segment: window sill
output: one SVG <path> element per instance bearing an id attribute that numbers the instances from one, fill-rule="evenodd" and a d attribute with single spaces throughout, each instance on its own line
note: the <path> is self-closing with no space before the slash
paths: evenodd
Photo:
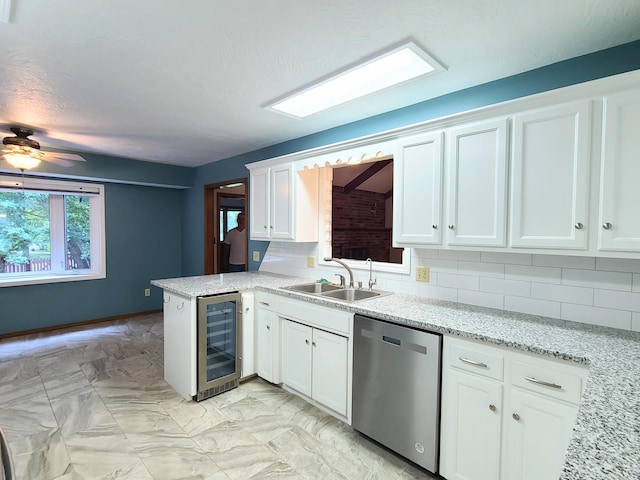
<path id="1" fill-rule="evenodd" d="M 60 274 L 49 274 L 17 276 L 13 276 L 10 278 L 0 278 L 0 288 L 6 287 L 43 284 L 67 282 L 100 279 L 106 278 L 106 272 L 90 272 L 88 273 Z"/>

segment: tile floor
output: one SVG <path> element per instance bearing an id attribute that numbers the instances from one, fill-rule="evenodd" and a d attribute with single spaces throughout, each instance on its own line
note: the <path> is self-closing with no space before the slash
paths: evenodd
<path id="1" fill-rule="evenodd" d="M 434 478 L 360 435 L 348 426 L 293 395 L 260 379 L 248 380 L 238 388 L 199 403 L 184 400 L 163 379 L 163 327 L 161 313 L 90 326 L 65 329 L 45 334 L 16 337 L 0 341 L 0 424 L 10 442 L 17 480 L 82 479 L 193 479 L 224 480 L 272 478 L 303 479 L 393 479 Z"/>

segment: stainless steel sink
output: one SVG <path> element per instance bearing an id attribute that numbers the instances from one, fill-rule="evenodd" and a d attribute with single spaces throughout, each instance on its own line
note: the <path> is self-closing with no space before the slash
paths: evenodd
<path id="1" fill-rule="evenodd" d="M 381 296 L 384 293 L 374 291 L 354 289 L 345 288 L 324 293 L 322 296 L 324 297 L 351 302 L 358 301 Z"/>
<path id="2" fill-rule="evenodd" d="M 355 302 L 391 294 L 391 292 L 374 291 L 359 289 L 345 288 L 331 284 L 319 283 L 306 283 L 284 287 L 284 289 L 318 296 L 346 302 Z"/>
<path id="3" fill-rule="evenodd" d="M 320 294 L 326 292 L 337 290 L 341 290 L 341 287 L 334 285 L 323 283 L 314 282 L 316 283 L 311 283 L 295 285 L 284 287 L 286 289 L 300 292 L 305 293 Z"/>

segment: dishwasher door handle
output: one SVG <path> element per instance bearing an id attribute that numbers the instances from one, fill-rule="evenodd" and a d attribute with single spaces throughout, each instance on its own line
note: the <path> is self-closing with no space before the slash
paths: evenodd
<path id="1" fill-rule="evenodd" d="M 387 335 L 382 335 L 382 341 L 386 343 L 394 345 L 400 347 L 401 345 L 401 341 L 392 337 L 386 336 Z"/>

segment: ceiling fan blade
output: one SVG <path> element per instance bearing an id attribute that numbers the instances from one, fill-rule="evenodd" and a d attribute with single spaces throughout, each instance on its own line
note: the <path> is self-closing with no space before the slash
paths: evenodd
<path id="1" fill-rule="evenodd" d="M 59 158 L 46 156 L 41 159 L 41 160 L 54 164 L 65 167 L 71 167 L 77 164 L 76 163 L 76 162 Z"/>
<path id="2" fill-rule="evenodd" d="M 74 162 L 84 162 L 85 160 L 83 157 L 77 154 L 57 152 L 44 151 L 40 150 L 44 154 L 42 159 L 46 161 L 63 160 Z M 72 165 L 72 163 L 69 164 Z"/>

